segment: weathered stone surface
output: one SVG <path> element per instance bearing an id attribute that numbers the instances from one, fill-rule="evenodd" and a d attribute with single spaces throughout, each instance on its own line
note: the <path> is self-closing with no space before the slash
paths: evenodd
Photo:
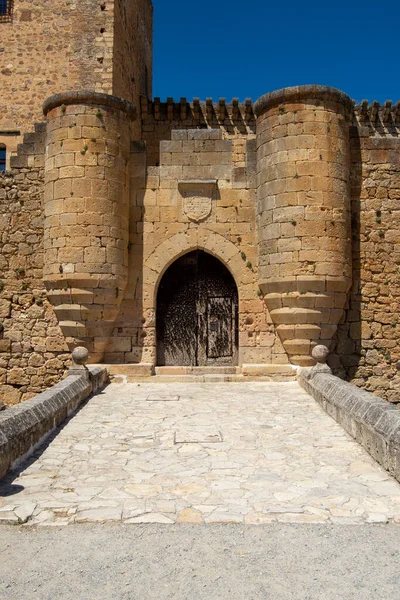
<path id="1" fill-rule="evenodd" d="M 76 347 L 72 352 L 72 356 L 73 362 L 77 365 L 84 365 L 87 361 L 89 353 L 87 349 L 84 347 Z"/>
<path id="2" fill-rule="evenodd" d="M 7 318 L 10 316 L 11 308 L 11 302 L 8 300 L 3 299 L 1 300 L 0 301 L 0 317 L 3 318 Z"/>
<path id="3" fill-rule="evenodd" d="M 28 168 L 16 169 L 0 176 L 0 207 L 0 213 L 11 216 L 1 235 L 0 274 L 0 316 L 2 323 L 0 335 L 0 366 L 7 370 L 7 375 L 0 381 L 0 400 L 9 405 L 13 405 L 38 393 L 47 387 L 59 381 L 64 374 L 71 357 L 66 354 L 67 347 L 57 323 L 57 318 L 46 298 L 46 293 L 42 282 L 43 238 L 42 193 L 43 188 L 44 132 L 39 127 L 33 136 L 32 165 Z M 24 244 L 30 251 L 21 251 Z M 57 365 L 51 362 L 58 356 Z"/>
<path id="4" fill-rule="evenodd" d="M 329 350 L 326 346 L 322 345 L 317 345 L 312 351 L 312 356 L 317 362 L 322 364 L 326 363 L 326 360 L 329 354 Z"/>

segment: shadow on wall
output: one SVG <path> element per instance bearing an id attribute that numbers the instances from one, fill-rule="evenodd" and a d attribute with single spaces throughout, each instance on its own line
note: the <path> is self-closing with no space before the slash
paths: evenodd
<path id="1" fill-rule="evenodd" d="M 350 179 L 350 200 L 352 247 L 352 271 L 353 283 L 348 295 L 347 305 L 336 335 L 335 348 L 329 358 L 328 362 L 334 374 L 346 380 L 351 380 L 356 375 L 360 363 L 362 347 L 361 300 L 361 273 L 360 240 L 361 229 L 360 222 L 362 175 L 362 168 L 361 147 L 358 126 L 350 126 L 350 150 L 351 154 Z"/>
<path id="2" fill-rule="evenodd" d="M 400 164 L 399 137 L 393 120 L 384 120 L 382 114 L 370 114 L 356 122 L 350 131 L 351 141 L 351 188 L 353 284 L 345 316 L 338 330 L 336 351 L 331 360 L 336 374 L 369 391 L 393 403 L 400 402 L 400 352 L 398 342 L 400 329 L 398 300 L 400 291 L 399 274 L 400 267 L 399 234 Z"/>
<path id="3" fill-rule="evenodd" d="M 143 308 L 143 296 L 145 292 L 143 284 L 143 228 L 144 216 L 146 208 L 143 204 L 143 196 L 147 181 L 146 160 L 146 145 L 140 141 L 132 141 L 130 148 L 130 204 L 129 208 L 128 281 L 115 323 L 114 330 L 105 353 L 104 362 L 108 364 L 115 364 L 151 362 L 151 358 L 146 348 L 150 340 L 145 339 L 147 334 L 142 327 L 150 322 L 153 316 L 146 313 Z"/>

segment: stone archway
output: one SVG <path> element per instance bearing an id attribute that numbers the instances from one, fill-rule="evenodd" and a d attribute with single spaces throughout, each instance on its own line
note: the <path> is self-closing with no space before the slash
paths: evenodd
<path id="1" fill-rule="evenodd" d="M 254 298 L 255 292 L 254 287 L 253 274 L 246 266 L 239 247 L 221 235 L 211 230 L 203 228 L 194 228 L 176 234 L 160 243 L 144 260 L 142 293 L 143 311 L 147 334 L 144 340 L 144 362 L 150 362 L 156 365 L 156 309 L 158 288 L 164 274 L 173 263 L 182 256 L 194 250 L 203 250 L 215 257 L 228 269 L 236 283 L 239 296 L 239 317 L 245 318 L 242 312 L 243 303 Z M 242 351 L 239 343 L 239 365 L 242 361 Z"/>
<path id="2" fill-rule="evenodd" d="M 145 260 L 143 268 L 143 306 L 145 310 L 155 309 L 158 286 L 165 271 L 175 260 L 193 250 L 203 250 L 219 259 L 227 268 L 233 276 L 240 293 L 239 301 L 252 297 L 248 287 L 253 281 L 252 273 L 246 268 L 246 263 L 242 260 L 240 249 L 234 244 L 221 235 L 208 229 L 193 229 L 182 233 L 178 233 L 159 244 Z"/>
<path id="3" fill-rule="evenodd" d="M 162 277 L 157 294 L 157 317 L 156 321 L 157 341 L 157 366 L 174 366 L 236 365 L 238 358 L 238 292 L 235 281 L 227 268 L 215 257 L 201 250 L 195 250 L 180 257 L 169 267 Z"/>

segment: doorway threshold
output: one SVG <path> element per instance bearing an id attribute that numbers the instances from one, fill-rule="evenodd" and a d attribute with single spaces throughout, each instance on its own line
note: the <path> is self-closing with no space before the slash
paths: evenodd
<path id="1" fill-rule="evenodd" d="M 245 364 L 241 366 L 216 365 L 196 367 L 192 366 L 163 366 L 155 367 L 150 364 L 141 363 L 135 364 L 107 365 L 107 369 L 114 382 L 118 383 L 117 379 L 121 377 L 121 382 L 132 383 L 132 382 L 171 383 L 228 383 L 253 382 L 283 382 L 296 380 L 297 370 L 296 366 L 285 364 Z"/>

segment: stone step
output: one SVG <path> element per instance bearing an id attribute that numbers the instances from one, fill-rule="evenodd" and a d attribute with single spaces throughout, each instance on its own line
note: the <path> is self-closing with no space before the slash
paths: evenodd
<path id="1" fill-rule="evenodd" d="M 135 379 L 146 378 L 151 378 L 154 374 L 154 366 L 149 363 L 140 363 L 136 364 L 113 364 L 107 365 L 107 369 L 110 375 L 114 375 L 116 376 L 120 375 L 128 377 L 130 381 Z"/>
<path id="2" fill-rule="evenodd" d="M 223 374 L 219 375 L 215 374 L 207 375 L 157 375 L 149 379 L 146 379 L 146 382 L 155 383 L 230 383 L 267 382 L 277 382 L 292 381 L 296 378 L 295 374 L 286 375 L 260 376 L 244 376 L 240 374 L 236 375 Z M 134 381 L 129 378 L 128 377 L 128 382 Z"/>
<path id="3" fill-rule="evenodd" d="M 108 372 L 115 377 L 121 376 L 126 377 L 128 382 L 144 381 L 154 383 L 199 383 L 204 382 L 213 383 L 230 382 L 234 383 L 263 381 L 270 382 L 292 381 L 296 379 L 297 369 L 293 365 L 281 364 L 245 364 L 241 367 L 218 366 L 200 367 L 154 367 L 150 364 L 139 364 L 107 365 Z"/>
<path id="4" fill-rule="evenodd" d="M 197 382 L 224 382 L 239 381 L 243 381 L 244 379 L 242 375 L 230 374 L 200 374 L 196 375 L 192 374 L 186 375 L 157 375 L 153 378 L 155 382 L 159 381 L 170 382 L 190 382 L 188 381 Z"/>
<path id="5" fill-rule="evenodd" d="M 278 376 L 282 377 L 281 376 L 295 379 L 297 372 L 297 367 L 291 364 L 261 364 L 249 363 L 242 365 L 242 374 L 247 380 L 249 376 L 250 377 L 267 377 L 274 378 Z"/>
<path id="6" fill-rule="evenodd" d="M 210 365 L 208 366 L 161 366 L 155 367 L 155 371 L 156 375 L 209 375 L 214 374 L 218 375 L 225 374 L 241 374 L 241 368 L 239 367 L 226 365 Z"/>

